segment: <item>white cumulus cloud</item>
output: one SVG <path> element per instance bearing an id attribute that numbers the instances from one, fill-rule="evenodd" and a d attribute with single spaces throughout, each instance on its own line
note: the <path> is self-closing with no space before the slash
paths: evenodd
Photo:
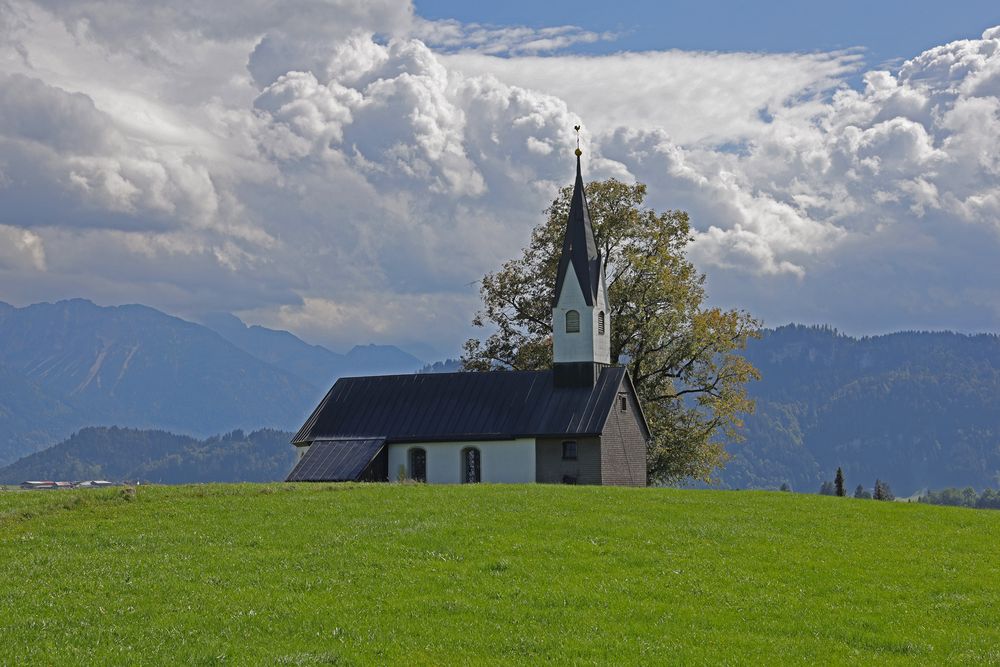
<path id="1" fill-rule="evenodd" d="M 17 302 L 82 295 L 104 302 L 140 301 L 183 314 L 224 309 L 340 347 L 359 342 L 428 342 L 455 353 L 478 301 L 475 280 L 523 247 L 554 193 L 572 177 L 573 125 L 582 123 L 586 175 L 646 182 L 652 206 L 689 210 L 694 227 L 693 258 L 708 275 L 713 302 L 748 308 L 773 324 L 789 320 L 824 321 L 858 332 L 907 327 L 983 329 L 1000 325 L 1000 273 L 1000 29 L 918 53 L 895 70 L 864 72 L 859 89 L 844 82 L 863 65 L 859 52 L 777 54 L 658 52 L 573 56 L 566 47 L 615 37 L 568 26 L 533 28 L 425 21 L 405 1 L 303 0 L 280 4 L 253 1 L 236 6 L 169 0 L 148 11 L 127 0 L 10 0 L 0 8 L 0 299 Z"/>

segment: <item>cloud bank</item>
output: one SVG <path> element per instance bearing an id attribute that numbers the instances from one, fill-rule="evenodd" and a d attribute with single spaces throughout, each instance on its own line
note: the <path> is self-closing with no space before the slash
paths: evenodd
<path id="1" fill-rule="evenodd" d="M 828 322 L 856 333 L 904 328 L 996 329 L 1000 323 L 1000 144 L 1000 29 L 925 51 L 893 71 L 864 72 L 862 90 L 843 83 L 861 67 L 858 53 L 785 54 L 661 52 L 584 57 L 564 51 L 575 43 L 614 38 L 566 26 L 540 30 L 425 21 L 407 3 L 300 0 L 286 4 L 242 2 L 238 11 L 215 4 L 169 0 L 150 12 L 132 3 L 107 0 L 74 3 L 0 1 L 0 298 L 18 303 L 83 295 L 104 303 L 143 302 L 183 314 L 224 310 L 337 347 L 363 341 L 428 342 L 454 354 L 477 304 L 476 279 L 518 252 L 554 194 L 572 175 L 573 124 L 583 122 L 587 176 L 645 181 L 654 207 L 688 209 L 697 232 L 692 257 L 707 274 L 712 302 L 747 308 L 773 325 L 790 320 Z"/>

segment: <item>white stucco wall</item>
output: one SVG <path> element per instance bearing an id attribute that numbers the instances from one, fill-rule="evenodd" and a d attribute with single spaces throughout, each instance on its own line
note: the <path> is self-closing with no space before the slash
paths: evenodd
<path id="1" fill-rule="evenodd" d="M 553 311 L 553 357 L 555 362 L 589 362 L 610 363 L 610 330 L 611 322 L 607 307 L 606 296 L 603 280 L 593 307 L 587 305 L 584 295 L 571 265 L 563 285 L 563 289 Z M 580 331 L 575 333 L 566 333 L 566 313 L 571 310 L 580 312 Z M 605 311 L 605 335 L 597 335 L 599 311 Z"/>
<path id="2" fill-rule="evenodd" d="M 427 483 L 461 483 L 462 475 L 461 451 L 469 446 L 480 449 L 481 465 L 481 483 L 532 483 L 536 481 L 535 462 L 535 440 L 530 438 L 512 440 L 465 442 L 450 442 L 391 444 L 388 451 L 388 470 L 390 482 L 397 480 L 401 464 L 406 470 L 406 476 L 410 477 L 408 451 L 413 448 L 422 448 L 426 451 Z"/>

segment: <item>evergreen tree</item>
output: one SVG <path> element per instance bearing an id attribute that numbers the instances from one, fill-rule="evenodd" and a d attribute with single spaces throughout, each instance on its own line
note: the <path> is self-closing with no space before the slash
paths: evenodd
<path id="1" fill-rule="evenodd" d="M 871 499 L 872 497 L 870 493 L 863 487 L 860 483 L 856 488 L 854 494 L 854 498 L 859 499 Z"/>
<path id="2" fill-rule="evenodd" d="M 873 497 L 875 500 L 888 501 L 894 500 L 895 498 L 888 484 L 878 479 L 876 481 Z"/>
<path id="3" fill-rule="evenodd" d="M 792 490 L 790 486 L 787 482 L 783 483 L 780 488 L 780 491 L 785 492 L 791 492 Z"/>
<path id="4" fill-rule="evenodd" d="M 977 496 L 973 488 L 958 489 L 950 487 L 937 491 L 928 491 L 918 499 L 918 502 L 938 505 L 953 506 L 961 506 L 973 508 L 1000 509 L 1000 491 L 986 488 Z"/>
<path id="5" fill-rule="evenodd" d="M 995 509 L 1000 509 L 1000 491 L 989 489 L 984 489 L 976 503 L 976 508 Z"/>
<path id="6" fill-rule="evenodd" d="M 831 496 L 835 495 L 836 489 L 834 483 L 831 481 L 824 481 L 821 486 L 819 492 L 822 495 L 827 495 Z"/>
<path id="7" fill-rule="evenodd" d="M 835 489 L 837 497 L 843 497 L 846 495 L 845 486 L 845 482 L 842 470 L 839 466 L 836 472 L 835 483 Z"/>

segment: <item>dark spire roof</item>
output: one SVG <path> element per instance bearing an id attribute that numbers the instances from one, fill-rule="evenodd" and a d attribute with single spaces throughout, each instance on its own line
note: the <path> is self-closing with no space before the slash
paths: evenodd
<path id="1" fill-rule="evenodd" d="M 582 176 L 579 151 L 577 152 L 576 179 L 572 196 L 566 231 L 558 269 L 555 293 L 553 303 L 557 302 L 562 291 L 565 280 L 571 268 L 580 285 L 587 304 L 593 306 L 600 284 L 601 257 L 596 245 L 588 209 Z"/>

